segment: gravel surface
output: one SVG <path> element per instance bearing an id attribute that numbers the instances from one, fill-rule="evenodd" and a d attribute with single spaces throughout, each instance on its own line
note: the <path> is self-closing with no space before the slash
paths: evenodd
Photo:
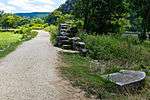
<path id="1" fill-rule="evenodd" d="M 58 72 L 57 68 L 58 62 L 57 64 L 58 58 L 57 51 L 49 42 L 49 35 L 48 33 L 43 31 L 39 31 L 39 33 L 37 37 L 29 41 L 24 43 L 21 45 L 13 52 L 6 57 L 0 60 L 0 100 L 87 100 L 87 98 L 85 98 L 83 94 L 84 94 L 80 89 L 76 89 L 72 87 L 69 83 L 61 78 Z"/>

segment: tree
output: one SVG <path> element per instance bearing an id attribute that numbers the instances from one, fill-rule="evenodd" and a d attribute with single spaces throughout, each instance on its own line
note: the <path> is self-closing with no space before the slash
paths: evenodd
<path id="1" fill-rule="evenodd" d="M 141 24 L 142 30 L 142 31 L 139 38 L 140 38 L 141 42 L 142 41 L 146 39 L 146 31 L 147 33 L 150 29 L 149 26 L 150 28 L 150 0 L 128 0 L 128 1 L 130 4 L 131 11 L 135 13 L 136 18 L 141 18 L 142 22 Z"/>
<path id="2" fill-rule="evenodd" d="M 115 20 L 119 20 L 120 18 L 124 18 L 127 14 L 126 15 L 127 11 L 125 4 L 125 0 L 78 0 L 75 6 L 75 8 L 74 12 L 77 17 L 82 17 L 84 20 L 84 29 L 88 32 L 92 31 L 93 32 L 100 33 L 104 33 L 113 32 L 113 26 L 112 22 L 115 18 Z M 118 28 L 120 27 L 118 24 Z"/>
<path id="3" fill-rule="evenodd" d="M 25 24 L 27 24 L 23 22 L 24 20 L 24 18 L 14 15 L 15 14 L 3 13 L 5 14 L 1 15 L 1 19 L 0 20 L 2 28 L 8 29 L 9 28 L 17 28 L 15 27 L 20 26 Z"/>
<path id="4" fill-rule="evenodd" d="M 62 12 L 57 10 L 54 10 L 49 16 L 45 18 L 45 22 L 49 24 L 56 24 L 57 20 L 61 17 L 59 16 L 62 16 Z"/>
<path id="5" fill-rule="evenodd" d="M 2 21 L 1 19 L 2 24 L 2 28 L 6 28 L 4 29 L 10 28 L 14 28 L 15 24 L 16 21 L 14 16 L 9 14 L 4 14 L 6 15 L 2 16 Z"/>

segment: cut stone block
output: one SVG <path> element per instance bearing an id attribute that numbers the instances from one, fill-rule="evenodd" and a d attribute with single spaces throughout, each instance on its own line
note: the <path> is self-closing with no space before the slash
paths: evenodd
<path id="1" fill-rule="evenodd" d="M 74 38 L 70 38 L 71 40 L 76 42 L 77 41 L 82 40 L 78 37 L 72 37 Z"/>
<path id="2" fill-rule="evenodd" d="M 69 33 L 65 32 L 61 32 L 60 35 L 63 36 L 69 36 Z"/>
<path id="3" fill-rule="evenodd" d="M 62 48 L 68 50 L 72 49 L 72 46 L 70 45 L 62 45 Z"/>
<path id="4" fill-rule="evenodd" d="M 85 43 L 83 42 L 76 42 L 76 46 L 78 47 L 85 48 Z"/>
<path id="5" fill-rule="evenodd" d="M 57 38 L 60 40 L 67 40 L 70 39 L 66 36 L 58 36 Z"/>
<path id="6" fill-rule="evenodd" d="M 142 87 L 144 80 L 146 77 L 146 73 L 141 71 L 137 71 L 125 70 L 121 70 L 120 72 L 107 75 L 105 75 L 102 77 L 110 81 L 116 85 L 117 85 L 118 89 L 121 91 L 125 92 L 127 89 L 129 93 L 130 90 L 136 90 Z"/>
<path id="7" fill-rule="evenodd" d="M 71 42 L 68 40 L 63 40 L 60 42 L 64 45 L 71 45 Z"/>

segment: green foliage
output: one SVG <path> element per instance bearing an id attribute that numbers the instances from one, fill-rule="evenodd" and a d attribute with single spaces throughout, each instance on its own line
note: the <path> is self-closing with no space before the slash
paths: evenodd
<path id="1" fill-rule="evenodd" d="M 31 21 L 27 18 L 20 17 L 13 14 L 1 12 L 0 15 L 0 24 L 3 29 L 16 28 L 19 26 L 26 25 L 24 24 L 29 24 L 30 22 Z"/>
<path id="2" fill-rule="evenodd" d="M 115 23 L 115 27 L 116 29 L 122 27 L 118 30 L 122 32 L 125 29 L 122 29 L 123 26 L 124 28 L 124 24 L 123 20 L 126 20 L 127 12 L 127 6 L 125 0 L 104 0 L 106 1 L 100 0 L 77 0 L 77 3 L 76 3 L 74 12 L 76 16 L 76 17 L 83 18 L 84 20 L 84 30 L 85 28 L 87 32 L 95 32 L 101 34 L 110 32 L 114 32 L 113 30 L 114 27 L 112 23 L 111 22 L 115 19 L 117 21 L 119 22 Z"/>
<path id="3" fill-rule="evenodd" d="M 2 57 L 6 55 L 11 51 L 15 49 L 18 44 L 22 41 L 22 35 L 20 34 L 15 34 L 11 32 L 0 32 L 0 57 Z"/>
<path id="4" fill-rule="evenodd" d="M 136 14 L 134 16 L 137 20 L 137 18 L 141 18 L 141 23 L 140 24 L 142 31 L 141 29 L 141 34 L 139 39 L 143 42 L 144 39 L 145 41 L 146 37 L 146 31 L 147 33 L 150 29 L 149 26 L 150 28 L 150 13 L 149 15 L 150 9 L 150 0 L 128 0 L 128 1 L 130 4 L 130 9 L 131 13 L 132 13 Z"/>
<path id="5" fill-rule="evenodd" d="M 51 36 L 50 39 L 54 45 L 56 43 L 56 39 L 58 32 L 58 27 L 54 25 L 51 25 L 45 28 L 45 30 L 49 32 L 50 32 Z"/>
<path id="6" fill-rule="evenodd" d="M 121 38 L 119 38 L 108 36 L 100 36 L 84 35 L 84 33 L 81 37 L 85 42 L 87 46 L 87 47 L 89 50 L 89 56 L 94 59 L 101 60 L 110 60 L 115 59 L 131 62 L 140 63 L 143 56 L 142 57 L 142 52 L 140 48 L 141 47 L 134 46 L 132 42 L 136 43 L 135 42 L 135 41 L 126 40 Z"/>
<path id="7" fill-rule="evenodd" d="M 80 55 L 72 54 L 65 54 L 67 53 L 63 54 L 64 58 L 63 56 L 63 61 L 66 61 L 63 63 L 65 63 L 62 68 L 62 72 L 65 76 L 66 77 L 71 81 L 74 86 L 78 86 L 82 89 L 86 91 L 86 95 L 89 96 L 92 94 L 97 96 L 101 98 L 103 98 L 108 94 L 104 94 L 107 93 L 105 86 L 106 87 L 108 87 L 109 82 L 107 82 L 103 81 L 103 80 L 100 76 L 96 74 L 91 72 L 90 69 L 90 65 L 89 67 L 90 63 L 89 62 L 90 60 L 86 58 L 81 57 Z"/>
<path id="8" fill-rule="evenodd" d="M 32 29 L 36 30 L 40 30 L 45 28 L 45 27 L 49 25 L 45 24 L 43 24 L 33 23 L 29 26 L 33 28 Z"/>
<path id="9" fill-rule="evenodd" d="M 22 39 L 25 40 L 29 40 L 33 38 L 37 35 L 37 32 L 31 30 L 33 29 L 28 26 L 23 26 L 25 27 L 20 27 L 19 30 L 15 31 L 16 34 L 22 34 L 23 35 Z"/>
<path id="10" fill-rule="evenodd" d="M 70 54 L 64 53 L 62 54 L 63 58 L 63 63 L 61 68 L 60 66 L 63 75 L 64 75 L 65 78 L 69 79 L 74 86 L 77 86 L 85 91 L 87 96 L 89 96 L 93 95 L 99 98 L 96 99 L 116 100 L 128 100 L 128 99 L 132 100 L 136 100 L 140 99 L 141 100 L 144 98 L 150 98 L 149 96 L 150 90 L 149 91 L 150 86 L 149 82 L 150 82 L 149 78 L 146 79 L 145 88 L 139 93 L 138 91 L 138 94 L 129 94 L 123 95 L 116 92 L 116 86 L 110 82 L 101 78 L 101 74 L 102 76 L 103 74 L 95 72 L 95 71 L 93 72 L 91 68 L 95 65 L 91 65 L 91 59 L 83 57 L 77 54 Z M 118 66 L 104 66 L 105 73 L 104 74 L 112 73 L 120 71 L 122 69 Z M 150 67 L 147 67 L 143 70 L 147 69 L 149 70 L 150 68 Z M 147 71 L 147 75 L 150 75 L 150 73 L 148 72 Z M 124 65 L 123 69 L 127 68 Z M 99 66 L 100 68 L 102 67 L 100 66 Z M 135 69 L 136 68 L 132 69 L 135 70 Z M 101 62 L 100 64 L 102 64 Z M 141 68 L 140 69 L 141 71 Z"/>
<path id="11" fill-rule="evenodd" d="M 113 27 L 112 31 L 116 33 L 122 34 L 123 32 L 124 34 L 127 29 L 128 28 L 129 29 L 131 27 L 130 22 L 129 20 L 124 18 L 120 18 L 118 19 L 114 18 L 111 22 L 113 26 Z"/>
<path id="12" fill-rule="evenodd" d="M 43 20 L 40 18 L 32 18 L 31 21 L 31 23 L 36 24 L 44 24 L 44 20 Z"/>
<path id="13" fill-rule="evenodd" d="M 107 67 L 105 70 L 105 74 L 110 74 L 118 72 L 122 69 L 121 68 L 117 66 L 110 66 L 112 67 Z"/>

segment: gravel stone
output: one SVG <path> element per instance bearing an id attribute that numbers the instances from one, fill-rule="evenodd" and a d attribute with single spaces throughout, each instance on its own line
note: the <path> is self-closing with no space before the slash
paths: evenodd
<path id="1" fill-rule="evenodd" d="M 49 33 L 47 32 L 42 31 L 38 31 L 39 33 L 37 37 L 20 45 L 16 50 L 4 58 L 0 60 L 0 100 L 88 100 L 84 95 L 84 94 L 78 92 L 79 90 L 72 87 L 69 82 L 66 81 L 61 78 L 57 69 L 58 65 L 58 51 L 52 45 L 49 41 Z"/>

